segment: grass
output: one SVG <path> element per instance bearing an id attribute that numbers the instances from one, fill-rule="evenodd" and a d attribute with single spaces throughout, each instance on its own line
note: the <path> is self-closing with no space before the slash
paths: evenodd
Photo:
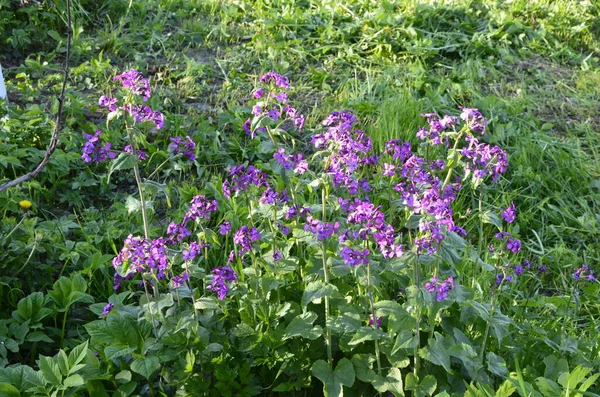
<path id="1" fill-rule="evenodd" d="M 541 295 L 529 298 L 541 311 L 530 313 L 536 326 L 560 327 L 560 319 L 571 314 L 569 306 L 555 308 L 562 317 L 552 319 L 550 297 L 569 294 L 565 281 L 582 262 L 600 270 L 600 112 L 600 6 L 596 0 L 546 0 L 482 1 L 478 0 L 383 1 L 241 0 L 226 2 L 211 0 L 152 0 L 130 3 L 115 0 L 76 18 L 73 76 L 70 84 L 66 131 L 61 140 L 64 150 L 58 152 L 43 179 L 24 185 L 18 193 L 8 193 L 3 202 L 29 195 L 39 204 L 48 220 L 40 227 L 50 233 L 63 214 L 72 223 L 60 229 L 59 244 L 82 240 L 94 246 L 94 237 L 81 232 L 89 228 L 109 236 L 96 242 L 104 254 L 116 251 L 114 241 L 126 235 L 117 219 L 132 219 L 125 209 L 111 204 L 111 198 L 125 196 L 132 181 L 117 179 L 118 189 L 97 202 L 86 195 L 85 177 L 77 186 L 76 149 L 82 141 L 81 134 L 97 122 L 94 104 L 115 73 L 135 66 L 150 75 L 161 102 L 154 104 L 173 115 L 178 125 L 226 156 L 217 158 L 206 153 L 206 166 L 194 174 L 172 174 L 173 179 L 186 176 L 190 196 L 197 184 L 206 182 L 206 174 L 233 161 L 240 149 L 232 142 L 231 132 L 240 128 L 234 117 L 242 110 L 256 75 L 273 69 L 289 77 L 309 122 L 316 122 L 335 109 L 348 108 L 355 112 L 378 147 L 391 138 L 414 141 L 414 132 L 424 124 L 421 112 L 457 113 L 457 106 L 478 107 L 490 121 L 486 141 L 497 144 L 509 151 L 510 171 L 489 198 L 499 210 L 514 200 L 519 211 L 518 230 L 533 259 L 552 270 L 534 290 Z M 44 114 L 53 110 L 62 54 L 60 23 L 54 17 L 57 39 L 42 49 L 30 54 L 24 46 L 2 60 L 11 104 L 26 113 L 23 120 L 15 120 L 6 135 L 13 143 L 26 142 L 31 145 L 18 163 L 2 166 L 6 178 L 21 173 L 33 164 L 47 142 L 49 122 Z M 68 271 L 92 266 L 89 257 L 75 259 L 64 252 L 61 260 L 43 262 L 60 251 L 40 235 L 42 251 L 33 258 L 32 266 L 43 264 L 50 278 L 65 265 Z M 576 310 L 579 317 L 569 334 L 596 338 L 600 302 L 581 296 Z M 94 280 L 100 290 L 106 290 L 106 273 Z M 31 285 L 19 284 L 24 292 L 35 288 Z M 22 137 L 10 135 L 12 130 L 24 132 Z"/>

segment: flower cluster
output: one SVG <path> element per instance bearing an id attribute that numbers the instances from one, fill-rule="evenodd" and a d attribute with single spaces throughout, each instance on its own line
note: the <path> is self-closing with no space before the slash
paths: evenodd
<path id="1" fill-rule="evenodd" d="M 86 162 L 100 162 L 104 161 L 108 159 L 112 159 L 116 157 L 116 153 L 111 151 L 111 143 L 107 142 L 103 144 L 100 139 L 101 130 L 96 130 L 94 135 L 84 134 L 84 138 L 87 139 L 82 148 L 82 159 Z"/>
<path id="2" fill-rule="evenodd" d="M 505 248 L 509 251 L 513 253 L 518 253 L 521 248 L 521 241 L 510 236 L 509 232 L 498 232 L 493 236 L 497 239 L 505 243 Z M 494 246 L 490 246 L 492 253 L 494 250 Z"/>
<path id="3" fill-rule="evenodd" d="M 501 214 L 501 216 L 506 222 L 511 223 L 516 219 L 516 208 L 515 203 L 511 202 L 509 207 L 504 210 Z"/>
<path id="4" fill-rule="evenodd" d="M 584 264 L 579 268 L 577 269 L 576 270 L 573 275 L 574 279 L 578 281 L 580 280 L 595 281 L 596 279 L 593 270 L 590 269 L 588 265 Z"/>
<path id="5" fill-rule="evenodd" d="M 498 146 L 492 146 L 486 143 L 479 142 L 477 138 L 467 135 L 468 147 L 462 149 L 460 154 L 467 159 L 465 166 L 466 171 L 472 173 L 476 184 L 479 183 L 488 176 L 491 176 L 492 181 L 496 182 L 501 174 L 506 172 L 508 166 L 507 153 Z"/>
<path id="6" fill-rule="evenodd" d="M 315 218 L 310 215 L 308 215 L 306 219 L 306 223 L 304 226 L 304 230 L 309 231 L 316 235 L 317 239 L 321 240 L 325 240 L 331 237 L 339 231 L 340 226 L 339 222 L 332 223 L 330 222 L 325 223 L 320 221 L 319 219 Z"/>
<path id="7" fill-rule="evenodd" d="M 207 200 L 205 195 L 196 195 L 191 199 L 190 207 L 184 217 L 183 222 L 184 225 L 191 221 L 195 221 L 198 219 L 210 219 L 210 215 L 218 210 L 218 202 L 215 200 Z"/>
<path id="8" fill-rule="evenodd" d="M 196 148 L 196 143 L 188 136 L 185 137 L 185 140 L 182 141 L 182 137 L 170 137 L 171 144 L 169 146 L 169 150 L 171 150 L 174 155 L 181 154 L 185 157 L 187 157 L 189 161 L 193 162 L 196 158 L 194 152 Z"/>
<path id="9" fill-rule="evenodd" d="M 166 240 L 163 238 L 148 240 L 144 237 L 136 237 L 129 235 L 124 241 L 124 245 L 122 249 L 114 259 L 112 263 L 115 270 L 116 270 L 114 288 L 115 290 L 119 288 L 122 280 L 125 278 L 130 278 L 136 273 L 145 273 L 150 272 L 154 273 L 159 280 L 165 277 L 165 271 L 168 266 L 168 262 Z M 127 271 L 125 275 L 119 274 L 119 267 L 126 266 Z"/>
<path id="10" fill-rule="evenodd" d="M 293 169 L 294 172 L 298 174 L 304 174 L 308 169 L 308 163 L 303 157 L 301 153 L 294 155 L 287 155 L 284 148 L 279 148 L 277 152 L 272 156 L 276 161 L 283 166 L 284 170 L 289 170 Z"/>
<path id="11" fill-rule="evenodd" d="M 373 326 L 378 329 L 381 328 L 382 323 L 382 319 L 380 317 L 376 317 L 374 318 L 373 314 L 370 314 L 368 325 Z"/>
<path id="12" fill-rule="evenodd" d="M 245 225 L 238 229 L 235 233 L 233 238 L 234 244 L 238 245 L 240 246 L 239 250 L 241 254 L 248 252 L 252 250 L 252 243 L 260 240 L 261 236 L 260 232 L 254 227 L 249 227 Z"/>
<path id="13" fill-rule="evenodd" d="M 151 96 L 150 86 L 148 80 L 141 75 L 136 69 L 131 69 L 130 71 L 114 77 L 114 80 L 121 81 L 123 87 L 135 95 L 141 96 L 145 103 Z"/>
<path id="14" fill-rule="evenodd" d="M 452 276 L 441 282 L 440 283 L 437 277 L 433 277 L 430 282 L 427 282 L 424 287 L 428 292 L 432 293 L 436 293 L 436 300 L 441 301 L 445 300 L 448 296 L 449 292 L 455 288 L 453 276 Z"/>
<path id="15" fill-rule="evenodd" d="M 376 156 L 367 156 L 372 149 L 372 140 L 361 130 L 354 129 L 354 125 L 358 123 L 356 116 L 349 112 L 344 111 L 331 113 L 322 123 L 327 129 L 323 134 L 315 134 L 312 138 L 312 144 L 318 149 L 325 149 L 329 150 L 329 156 L 325 159 L 326 167 L 325 171 L 332 176 L 334 187 L 347 187 L 350 194 L 356 194 L 359 190 L 370 191 L 370 187 L 366 179 L 359 180 L 353 175 L 361 164 L 370 164 L 378 162 Z"/>
<path id="16" fill-rule="evenodd" d="M 340 252 L 340 254 L 343 259 L 344 263 L 349 265 L 353 267 L 357 266 L 361 264 L 367 265 L 369 262 L 368 256 L 371 252 L 367 249 L 359 250 L 354 250 L 347 246 L 343 246 Z"/>
<path id="17" fill-rule="evenodd" d="M 147 153 L 140 149 L 136 149 L 135 151 L 136 157 L 137 155 L 138 160 L 142 161 L 145 160 L 149 157 Z M 127 153 L 133 153 L 133 150 L 131 145 L 126 145 L 123 149 L 124 152 Z"/>
<path id="18" fill-rule="evenodd" d="M 229 283 L 237 280 L 237 276 L 231 268 L 227 266 L 223 266 L 212 269 L 211 273 L 212 275 L 212 279 L 211 283 L 207 288 L 207 289 L 217 293 L 218 299 L 221 300 L 225 299 L 226 295 L 230 288 L 227 284 L 229 281 Z"/>
<path id="19" fill-rule="evenodd" d="M 157 130 L 163 128 L 164 126 L 165 117 L 163 113 L 159 111 L 155 111 L 149 106 L 127 104 L 121 107 L 121 108 L 131 115 L 135 123 L 142 122 L 150 122 L 154 124 Z"/>
<path id="20" fill-rule="evenodd" d="M 105 316 L 107 316 L 114 307 L 114 303 L 110 302 L 102 308 L 104 309 L 103 310 L 101 315 L 104 317 Z"/>
<path id="21" fill-rule="evenodd" d="M 452 126 L 456 125 L 457 121 L 457 118 L 452 116 L 446 115 L 443 118 L 439 119 L 435 113 L 428 113 L 420 115 L 426 118 L 430 129 L 420 128 L 417 132 L 416 136 L 422 140 L 427 140 L 428 143 L 435 145 L 440 145 L 442 142 L 442 135 L 443 131 Z M 445 140 L 446 146 L 449 146 L 449 141 L 447 136 Z"/>
<path id="22" fill-rule="evenodd" d="M 227 199 L 231 199 L 232 192 L 236 193 L 240 191 L 246 191 L 250 186 L 265 187 L 269 186 L 267 179 L 268 177 L 266 173 L 256 168 L 252 165 L 246 167 L 242 165 L 232 167 L 229 173 L 229 178 L 222 184 L 223 194 Z"/>
<path id="23" fill-rule="evenodd" d="M 478 109 L 470 108 L 458 107 L 463 111 L 460 115 L 461 119 L 466 122 L 469 128 L 472 132 L 481 133 L 481 135 L 484 135 L 486 129 L 487 121 Z"/>
<path id="24" fill-rule="evenodd" d="M 266 131 L 266 126 L 258 127 L 254 124 L 264 118 L 277 122 L 284 117 L 289 120 L 299 129 L 304 128 L 305 118 L 294 108 L 288 104 L 289 79 L 274 72 L 270 72 L 260 76 L 259 81 L 264 87 L 258 88 L 254 91 L 254 98 L 260 100 L 258 103 L 253 106 L 252 113 L 255 117 L 254 122 L 250 118 L 246 120 L 243 126 L 244 131 L 252 138 L 256 137 L 258 133 Z"/>

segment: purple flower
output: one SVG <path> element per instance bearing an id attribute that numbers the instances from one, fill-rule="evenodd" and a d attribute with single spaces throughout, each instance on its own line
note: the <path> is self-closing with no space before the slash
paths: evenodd
<path id="1" fill-rule="evenodd" d="M 514 253 L 518 253 L 519 252 L 521 248 L 521 244 L 520 240 L 509 237 L 507 240 L 506 244 L 506 248 L 510 251 Z"/>
<path id="2" fill-rule="evenodd" d="M 103 310 L 101 315 L 103 316 L 107 316 L 113 308 L 114 307 L 114 303 L 110 302 L 108 304 L 104 306 Z"/>
<path id="3" fill-rule="evenodd" d="M 259 79 L 260 82 L 267 84 L 273 83 L 278 87 L 288 90 L 289 88 L 289 80 L 287 77 L 283 76 L 280 75 L 275 72 L 270 72 L 263 74 Z"/>
<path id="4" fill-rule="evenodd" d="M 240 251 L 243 255 L 243 253 L 248 252 L 252 250 L 252 243 L 259 240 L 262 237 L 258 230 L 254 227 L 249 227 L 245 225 L 239 229 L 235 233 L 233 239 L 235 244 L 240 246 Z"/>
<path id="5" fill-rule="evenodd" d="M 192 260 L 201 253 L 202 249 L 206 248 L 210 247 L 209 246 L 206 242 L 202 241 L 199 243 L 195 242 L 191 242 L 188 249 L 182 251 L 183 259 L 186 261 L 190 261 Z"/>
<path id="6" fill-rule="evenodd" d="M 433 277 L 430 282 L 427 282 L 424 287 L 428 292 L 432 293 L 436 292 L 436 301 L 443 301 L 448 297 L 449 291 L 453 290 L 455 286 L 454 281 L 452 276 L 445 280 L 440 283 L 437 277 Z"/>
<path id="7" fill-rule="evenodd" d="M 113 260 L 113 268 L 118 271 L 118 267 L 127 264 L 130 273 L 154 273 L 159 280 L 165 277 L 165 271 L 168 267 L 168 262 L 166 241 L 163 237 L 148 241 L 145 237 L 136 237 L 130 235 L 125 239 L 123 248 Z M 115 277 L 115 286 L 116 288 L 122 279 L 121 274 L 119 277 Z"/>
<path id="8" fill-rule="evenodd" d="M 118 100 L 115 98 L 109 97 L 104 95 L 100 97 L 98 104 L 102 106 L 108 107 L 111 112 L 116 110 L 117 109 L 116 104 Z"/>
<path id="9" fill-rule="evenodd" d="M 153 111 L 150 106 L 125 104 L 127 105 L 122 106 L 121 108 L 131 115 L 135 123 L 142 122 L 150 122 L 154 123 L 156 129 L 160 129 L 164 127 L 164 122 L 165 118 L 163 114 L 159 111 Z"/>
<path id="10" fill-rule="evenodd" d="M 168 237 L 167 240 L 170 244 L 180 243 L 188 237 L 191 236 L 191 232 L 183 225 L 178 224 L 172 221 L 167 228 L 167 233 Z"/>
<path id="11" fill-rule="evenodd" d="M 231 223 L 228 221 L 224 221 L 219 227 L 219 233 L 222 235 L 227 235 L 231 230 Z"/>
<path id="12" fill-rule="evenodd" d="M 515 220 L 516 216 L 516 210 L 515 203 L 511 202 L 509 207 L 504 210 L 501 214 L 502 217 L 506 222 L 511 223 Z"/>
<path id="13" fill-rule="evenodd" d="M 282 259 L 282 255 L 280 251 L 278 250 L 273 253 L 273 260 L 274 262 L 278 262 Z"/>
<path id="14" fill-rule="evenodd" d="M 383 164 L 384 168 L 382 174 L 382 175 L 387 176 L 394 176 L 396 167 L 394 165 L 386 163 Z"/>
<path id="15" fill-rule="evenodd" d="M 471 130 L 472 131 L 484 135 L 486 129 L 487 121 L 478 109 L 470 108 L 459 107 L 462 111 L 460 118 L 466 122 Z"/>
<path id="16" fill-rule="evenodd" d="M 264 94 L 264 90 L 262 89 L 256 89 L 254 93 L 254 97 L 257 99 L 260 99 Z"/>
<path id="17" fill-rule="evenodd" d="M 91 162 L 101 162 L 107 159 L 112 159 L 116 157 L 116 153 L 110 151 L 111 147 L 111 143 L 107 142 L 103 144 L 100 139 L 101 130 L 96 130 L 94 135 L 84 134 L 84 138 L 87 139 L 82 148 L 82 158 L 86 163 Z"/>
<path id="18" fill-rule="evenodd" d="M 172 143 L 169 146 L 169 150 L 171 150 L 174 155 L 181 154 L 188 159 L 193 162 L 196 158 L 194 152 L 196 148 L 196 143 L 187 135 L 182 143 L 182 137 L 171 137 L 170 139 Z"/>
<path id="19" fill-rule="evenodd" d="M 231 167 L 229 174 L 231 175 L 223 184 L 223 193 L 226 198 L 231 199 L 231 193 L 234 192 L 245 191 L 251 187 L 249 186 L 266 187 L 270 186 L 267 180 L 267 174 L 251 165 L 247 167 L 243 165 Z"/>
<path id="20" fill-rule="evenodd" d="M 212 277 L 211 284 L 207 288 L 207 289 L 217 293 L 219 301 L 225 299 L 230 287 L 226 284 L 237 280 L 237 276 L 231 268 L 227 266 L 223 266 L 215 268 L 211 271 Z"/>
<path id="21" fill-rule="evenodd" d="M 382 323 L 382 319 L 380 317 L 376 317 L 374 322 L 374 318 L 373 314 L 370 314 L 368 325 L 372 325 L 371 326 L 375 325 L 375 328 L 378 329 L 380 328 Z"/>
<path id="22" fill-rule="evenodd" d="M 198 219 L 210 219 L 210 214 L 218 210 L 218 203 L 216 200 L 208 201 L 204 195 L 195 195 L 192 200 L 189 209 L 184 217 L 183 222 L 184 226 L 188 221 L 194 221 Z"/>
<path id="23" fill-rule="evenodd" d="M 180 275 L 176 275 L 171 278 L 171 283 L 172 281 L 173 288 L 177 288 L 182 285 L 187 281 L 189 277 L 187 272 L 184 272 Z"/>
<path id="24" fill-rule="evenodd" d="M 150 90 L 150 86 L 147 79 L 146 79 L 135 69 L 131 69 L 130 71 L 114 77 L 114 80 L 121 81 L 124 88 L 128 89 L 133 94 L 141 96 L 145 102 L 150 98 L 151 94 Z"/>
<path id="25" fill-rule="evenodd" d="M 353 267 L 362 264 L 367 265 L 369 262 L 368 256 L 370 252 L 368 249 L 360 250 L 354 250 L 344 245 L 340 253 L 343 259 L 344 263 L 349 265 Z"/>
<path id="26" fill-rule="evenodd" d="M 329 238 L 334 234 L 338 232 L 340 226 L 339 222 L 331 223 L 324 223 L 315 218 L 310 215 L 308 215 L 306 220 L 307 222 L 304 227 L 304 230 L 309 231 L 316 235 L 317 239 L 321 240 L 325 240 Z"/>
<path id="27" fill-rule="evenodd" d="M 509 275 L 505 275 L 502 273 L 500 273 L 496 275 L 495 281 L 496 285 L 499 285 L 503 283 L 504 282 L 508 282 L 512 281 L 512 277 Z"/>
<path id="28" fill-rule="evenodd" d="M 589 281 L 595 281 L 596 279 L 594 276 L 594 272 L 585 264 L 583 264 L 580 268 L 576 269 L 576 270 L 573 275 L 574 279 L 578 281 L 582 279 Z"/>
<path id="29" fill-rule="evenodd" d="M 147 153 L 146 154 L 143 150 L 137 149 L 135 150 L 138 160 L 142 161 L 148 158 L 149 157 Z M 123 151 L 127 153 L 133 153 L 131 145 L 126 145 L 123 149 Z"/>

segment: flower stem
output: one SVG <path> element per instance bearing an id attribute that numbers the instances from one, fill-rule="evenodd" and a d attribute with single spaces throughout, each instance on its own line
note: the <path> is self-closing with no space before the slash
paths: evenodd
<path id="1" fill-rule="evenodd" d="M 325 332 L 327 351 L 327 355 L 329 364 L 333 369 L 333 362 L 331 340 L 331 330 L 329 326 L 330 318 L 329 320 L 330 312 L 329 297 L 325 295 L 324 299 L 325 309 Z M 325 241 L 322 241 L 322 263 L 323 267 L 324 279 L 325 284 L 329 284 L 329 279 L 327 267 L 326 256 L 326 245 Z M 326 185 L 324 185 L 322 191 L 322 221 L 325 222 L 326 220 L 326 197 L 327 199 Z"/>
<path id="2" fill-rule="evenodd" d="M 367 280 L 368 294 L 370 305 L 372 319 L 376 330 L 380 329 L 379 328 L 377 318 L 375 315 L 373 288 L 371 281 L 371 266 L 369 261 L 367 265 Z M 381 367 L 380 351 L 379 347 L 378 338 L 375 338 L 375 351 L 377 364 L 378 374 L 380 376 L 382 376 Z"/>
<path id="3" fill-rule="evenodd" d="M 419 255 L 417 255 L 414 262 L 413 271 L 414 280 L 417 290 L 415 299 L 416 315 L 415 335 L 416 341 L 414 349 L 414 374 L 418 379 L 418 375 L 420 367 L 420 358 L 418 354 L 418 350 L 420 346 L 420 322 L 421 310 L 420 303 L 421 279 L 419 263 Z"/>

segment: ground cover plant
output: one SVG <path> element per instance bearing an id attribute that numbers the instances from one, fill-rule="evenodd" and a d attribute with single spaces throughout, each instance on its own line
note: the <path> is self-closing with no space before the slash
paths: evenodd
<path id="1" fill-rule="evenodd" d="M 110 0 L 95 5 L 74 1 L 70 75 L 65 93 L 64 124 L 56 151 L 39 177 L 1 192 L 0 395 L 65 395 L 115 396 L 202 395 L 587 396 L 599 395 L 598 294 L 598 108 L 598 5 L 590 1 L 419 1 L 401 2 L 151 1 L 140 3 Z M 66 2 L 0 2 L 2 49 L 10 101 L 1 103 L 0 185 L 32 170 L 42 158 L 55 125 L 67 41 Z"/>

